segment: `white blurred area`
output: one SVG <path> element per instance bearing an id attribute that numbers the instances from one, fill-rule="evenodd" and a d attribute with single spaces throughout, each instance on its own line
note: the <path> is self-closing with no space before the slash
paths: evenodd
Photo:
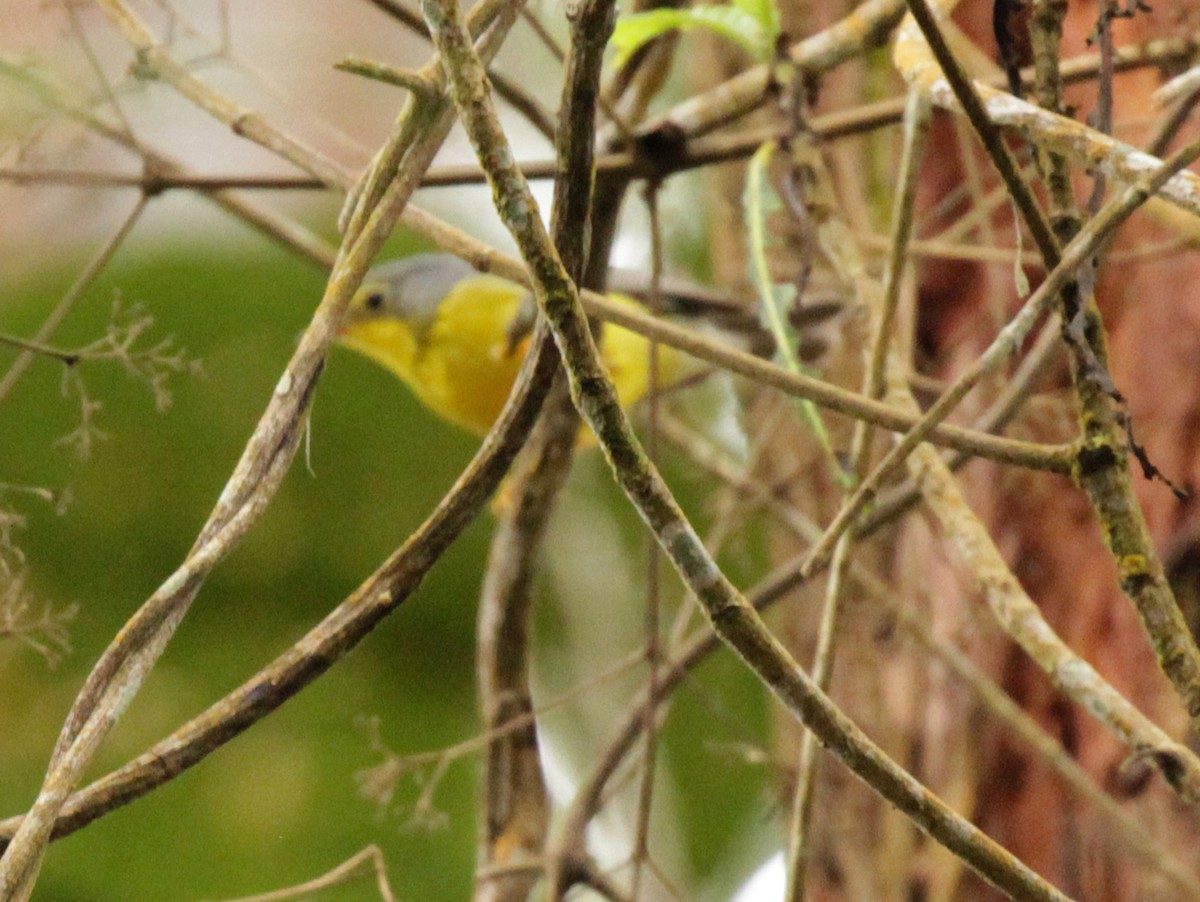
<path id="1" fill-rule="evenodd" d="M 778 852 L 762 863 L 732 898 L 732 902 L 775 902 L 784 898 L 787 886 L 787 878 L 783 852 Z"/>

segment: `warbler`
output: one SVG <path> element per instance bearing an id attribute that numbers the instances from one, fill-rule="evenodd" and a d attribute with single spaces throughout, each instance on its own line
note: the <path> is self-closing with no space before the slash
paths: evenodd
<path id="1" fill-rule="evenodd" d="M 529 345 L 529 335 L 536 313 L 536 303 L 529 289 L 498 276 L 481 274 L 459 258 L 446 253 L 425 253 L 378 265 L 369 271 L 351 304 L 339 334 L 339 343 L 369 357 L 395 373 L 438 416 L 477 435 L 484 435 L 496 420 L 510 392 Z M 603 327 L 599 353 L 626 408 L 645 396 L 651 385 L 651 342 L 636 333 L 610 324 Z M 674 381 L 680 369 L 680 352 L 659 346 L 659 375 L 663 385 Z M 612 300 L 639 309 L 643 307 L 629 296 L 613 294 Z"/>

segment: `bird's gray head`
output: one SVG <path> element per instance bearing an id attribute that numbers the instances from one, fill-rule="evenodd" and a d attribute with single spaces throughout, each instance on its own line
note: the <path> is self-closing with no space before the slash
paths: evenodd
<path id="1" fill-rule="evenodd" d="M 356 318 L 397 317 L 419 328 L 432 322 L 442 301 L 456 284 L 465 277 L 475 274 L 475 270 L 464 261 L 448 253 L 423 253 L 379 265 L 368 271 L 352 306 L 352 316 Z"/>

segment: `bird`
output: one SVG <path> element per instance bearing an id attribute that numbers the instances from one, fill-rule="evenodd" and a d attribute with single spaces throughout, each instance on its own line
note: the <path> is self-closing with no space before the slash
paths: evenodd
<path id="1" fill-rule="evenodd" d="M 478 436 L 486 434 L 500 414 L 529 347 L 530 333 L 538 309 L 530 289 L 502 277 L 477 272 L 471 265 L 451 254 L 431 252 L 385 262 L 369 270 L 350 304 L 338 335 L 338 343 L 377 362 L 400 378 L 424 405 L 440 418 Z M 646 396 L 651 387 L 651 341 L 629 330 L 610 324 L 604 325 L 599 344 L 600 356 L 614 383 L 621 404 L 627 408 Z M 657 372 L 662 385 L 670 384 L 681 370 L 679 351 L 660 346 Z M 628 295 L 612 294 L 614 302 L 642 311 L 646 308 Z"/>

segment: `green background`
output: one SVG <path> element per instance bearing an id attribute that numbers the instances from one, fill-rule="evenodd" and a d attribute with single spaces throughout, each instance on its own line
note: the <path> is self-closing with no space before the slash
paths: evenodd
<path id="1" fill-rule="evenodd" d="M 79 369 L 90 396 L 104 403 L 96 423 L 106 434 L 86 461 L 53 446 L 78 423 L 78 401 L 63 395 L 62 365 L 40 359 L 0 408 L 0 482 L 69 489 L 74 500 L 62 515 L 40 502 L 10 494 L 4 500 L 29 518 L 14 538 L 27 555 L 29 585 L 39 602 L 81 605 L 70 629 L 74 652 L 54 669 L 18 642 L 0 642 L 0 815 L 16 813 L 31 803 L 66 708 L 90 665 L 127 617 L 183 559 L 245 444 L 323 288 L 324 273 L 247 230 L 228 244 L 144 245 L 141 231 L 124 247 L 54 340 L 69 349 L 97 338 L 111 319 L 114 300 L 142 305 L 156 320 L 148 341 L 170 336 L 203 364 L 203 375 L 172 378 L 173 405 L 160 415 L 147 388 L 111 363 L 85 364 Z M 466 898 L 472 882 L 476 756 L 452 766 L 434 798 L 446 821 L 433 829 L 409 823 L 420 785 L 408 777 L 386 810 L 358 795 L 354 774 L 381 762 L 362 721 L 377 716 L 383 741 L 398 754 L 430 751 L 470 738 L 477 729 L 473 686 L 474 610 L 492 522 L 484 515 L 445 556 L 416 594 L 343 661 L 283 708 L 165 787 L 51 847 L 35 900 L 217 899 L 273 889 L 313 878 L 373 841 L 383 848 L 400 899 Z M 240 683 L 306 632 L 394 549 L 433 507 L 474 451 L 475 441 L 428 416 L 391 375 L 340 348 L 332 355 L 315 400 L 310 439 L 260 523 L 208 581 L 168 651 L 89 772 L 92 779 L 125 762 Z M 770 844 L 773 773 L 732 762 L 729 744 L 763 740 L 769 704 L 742 668 L 723 652 L 679 694 L 661 755 L 659 853 L 679 885 L 719 899 L 731 892 L 730 855 L 743 876 Z M 616 634 L 637 635 L 642 616 L 637 597 L 562 598 L 548 578 L 541 585 L 539 679 L 546 686 L 570 685 L 578 650 L 569 644 L 572 604 L 601 605 Z M 636 580 L 645 572 L 646 537 L 592 453 L 579 462 L 568 488 L 570 516 L 601 518 L 617 528 L 599 531 Z M 0 312 L 0 331 L 30 336 L 82 266 L 83 259 L 53 261 L 18 282 Z M 755 524 L 728 563 L 740 584 L 748 584 L 766 563 Z M 704 525 L 703 495 L 713 487 L 668 458 L 666 474 Z M 586 748 L 588 730 L 565 711 L 547 719 Z M 323 892 L 321 899 L 377 898 L 369 882 Z M 598 689 L 617 713 L 633 684 L 628 680 Z M 677 582 L 666 575 L 667 597 L 678 600 Z M 0 371 L 15 356 L 0 348 Z"/>

